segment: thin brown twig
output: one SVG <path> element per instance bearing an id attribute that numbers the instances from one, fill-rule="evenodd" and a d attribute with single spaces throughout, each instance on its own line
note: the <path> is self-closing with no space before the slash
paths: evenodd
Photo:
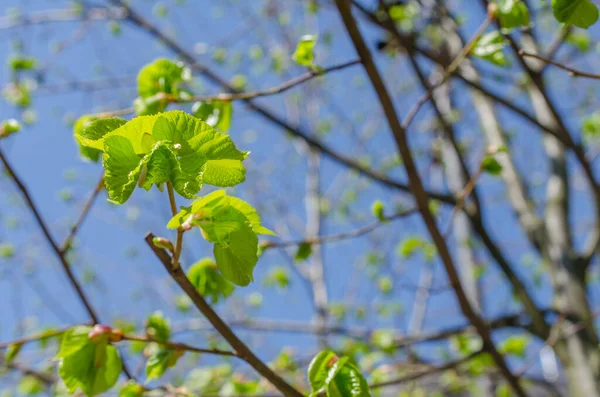
<path id="1" fill-rule="evenodd" d="M 566 71 L 570 73 L 568 74 L 573 77 L 581 77 L 593 79 L 600 79 L 600 74 L 597 74 L 578 70 L 573 68 L 569 66 L 545 57 L 537 54 L 532 53 L 522 50 L 521 49 L 518 53 L 520 56 L 533 58 L 554 66 Z"/>
<path id="2" fill-rule="evenodd" d="M 443 365 L 434 367 L 430 369 L 398 378 L 371 384 L 369 388 L 374 389 L 390 386 L 395 386 L 404 383 L 417 380 L 426 376 L 437 374 L 444 371 L 455 368 L 486 352 L 482 349 L 456 360 L 451 361 Z"/>
<path id="3" fill-rule="evenodd" d="M 189 345 L 183 343 L 166 341 L 162 341 L 145 336 L 123 335 L 121 340 L 130 341 L 144 342 L 151 343 L 155 343 L 164 346 L 168 348 L 182 351 L 186 351 L 200 353 L 219 355 L 224 356 L 229 356 L 238 357 L 237 352 L 218 349 L 206 348 L 200 348 Z"/>
<path id="4" fill-rule="evenodd" d="M 405 129 L 409 127 L 419 111 L 422 107 L 432 96 L 434 91 L 445 83 L 457 70 L 461 63 L 469 54 L 481 36 L 489 26 L 492 20 L 489 15 L 479 27 L 469 42 L 464 47 L 444 72 L 439 81 L 431 85 L 430 89 L 416 102 L 407 114 L 402 124 Z"/>
<path id="5" fill-rule="evenodd" d="M 61 252 L 65 255 L 71 248 L 72 242 L 83 223 L 87 217 L 96 199 L 104 187 L 104 173 L 103 171 L 98 182 L 88 198 L 82 209 L 78 218 L 71 228 L 70 232 L 63 242 L 60 248 Z"/>
<path id="6" fill-rule="evenodd" d="M 173 266 L 171 257 L 167 251 L 154 245 L 153 241 L 154 237 L 153 233 L 148 233 L 144 239 L 173 279 L 190 298 L 196 307 L 213 326 L 227 341 L 231 346 L 239 357 L 245 361 L 279 390 L 284 395 L 290 397 L 301 397 L 303 395 L 272 370 L 252 352 L 248 346 L 242 341 L 237 336 L 232 330 L 221 318 L 198 292 L 194 286 L 187 277 L 182 268 Z"/>
<path id="7" fill-rule="evenodd" d="M 15 183 L 20 191 L 26 203 L 43 233 L 46 239 L 59 260 L 72 286 L 75 290 L 81 301 L 85 307 L 90 317 L 94 323 L 99 323 L 98 317 L 95 311 L 91 305 L 81 286 L 72 271 L 70 265 L 65 256 L 54 240 L 50 232 L 37 207 L 34 203 L 26 187 L 16 173 L 0 148 L 0 160 Z"/>
<path id="8" fill-rule="evenodd" d="M 38 209 L 29 193 L 27 188 L 16 173 L 0 148 L 0 161 L 4 166 L 8 174 L 16 184 L 22 195 L 27 206 L 33 215 L 36 221 L 52 250 L 56 255 L 70 283 L 75 290 L 80 300 L 86 309 L 94 325 L 100 323 L 99 318 L 79 282 L 72 271 L 71 266 L 65 255 L 55 241 L 50 232 Z M 123 363 L 123 371 L 129 379 L 133 378 L 131 373 L 125 363 Z"/>
<path id="9" fill-rule="evenodd" d="M 282 248 L 304 244 L 317 245 L 357 238 L 369 233 L 391 221 L 406 217 L 413 214 L 418 213 L 418 209 L 414 208 L 402 211 L 388 217 L 383 217 L 382 220 L 377 221 L 352 231 L 329 235 L 293 241 L 272 242 L 270 241 L 263 244 L 264 248 Z"/>

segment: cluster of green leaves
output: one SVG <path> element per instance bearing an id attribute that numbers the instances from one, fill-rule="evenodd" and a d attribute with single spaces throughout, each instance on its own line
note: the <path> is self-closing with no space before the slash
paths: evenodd
<path id="1" fill-rule="evenodd" d="M 311 362 L 308 368 L 308 380 L 312 389 L 310 397 L 315 397 L 324 393 L 328 397 L 370 397 L 371 395 L 368 384 L 355 364 L 350 361 L 349 357 L 345 356 L 339 357 L 331 351 L 325 350 L 316 355 Z"/>
<path id="2" fill-rule="evenodd" d="M 93 327 L 87 326 L 78 326 L 69 330 L 63 335 L 59 351 L 55 358 L 59 363 L 59 374 L 71 394 L 79 389 L 88 396 L 93 396 L 104 392 L 112 388 L 117 381 L 122 368 L 122 362 L 118 350 L 109 343 L 109 333 L 89 337 Z"/>
<path id="3" fill-rule="evenodd" d="M 147 358 L 145 370 L 148 380 L 158 379 L 165 373 L 168 368 L 174 367 L 178 360 L 185 353 L 181 350 L 172 349 L 156 343 L 151 343 L 146 350 Z M 162 342 L 168 342 L 171 334 L 170 325 L 170 321 L 160 312 L 156 312 L 147 318 L 146 327 L 146 334 L 154 340 Z"/>
<path id="4" fill-rule="evenodd" d="M 258 241 L 257 234 L 266 234 L 273 235 L 273 232 L 261 225 L 260 218 L 256 210 L 243 200 L 226 195 L 225 190 L 219 190 L 198 199 L 188 207 L 182 207 L 180 212 L 171 219 L 166 227 L 188 229 L 194 226 L 200 227 L 203 236 L 206 240 L 214 244 L 214 255 L 218 268 L 226 279 L 236 285 L 247 286 L 253 279 L 253 270 L 258 260 Z"/>
<path id="5" fill-rule="evenodd" d="M 105 183 L 110 200 L 119 204 L 126 202 L 137 185 L 147 190 L 156 185 L 160 190 L 165 183 L 171 183 L 176 192 L 186 198 L 193 198 L 204 183 L 223 187 L 236 185 L 244 181 L 246 170 L 242 162 L 248 154 L 237 149 L 229 136 L 219 132 L 205 122 L 181 111 L 170 111 L 156 115 L 137 117 L 129 121 L 119 118 L 109 118 L 92 121 L 84 124 L 83 128 L 76 132 L 76 138 L 82 146 L 104 152 L 103 163 L 106 173 Z"/>
<path id="6" fill-rule="evenodd" d="M 183 88 L 183 84 L 191 79 L 191 71 L 181 63 L 176 63 L 166 59 L 158 59 L 140 70 L 137 78 L 138 92 L 139 96 L 134 102 L 134 106 L 138 115 L 150 115 L 163 112 L 171 101 L 179 99 L 185 100 L 191 98 L 189 92 Z"/>

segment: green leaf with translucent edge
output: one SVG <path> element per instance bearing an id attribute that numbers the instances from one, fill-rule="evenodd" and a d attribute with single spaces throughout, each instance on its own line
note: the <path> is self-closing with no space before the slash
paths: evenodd
<path id="1" fill-rule="evenodd" d="M 308 378 L 312 391 L 309 396 L 314 397 L 320 395 L 324 392 L 329 397 L 370 397 L 370 391 L 367 382 L 358 369 L 354 364 L 350 362 L 348 357 L 342 357 L 338 358 L 332 351 L 326 350 L 317 354 L 310 363 L 308 370 Z"/>
<path id="2" fill-rule="evenodd" d="M 366 380 L 355 365 L 349 362 L 346 362 L 329 383 L 327 391 L 327 397 L 370 397 L 371 395 L 369 387 Z"/>
<path id="3" fill-rule="evenodd" d="M 498 10 L 497 17 L 503 32 L 508 33 L 513 29 L 526 27 L 530 25 L 530 18 L 529 11 L 526 4 L 521 0 L 502 0 L 499 5 Z"/>
<path id="4" fill-rule="evenodd" d="M 135 381 L 130 381 L 125 385 L 123 386 L 119 392 L 118 396 L 121 397 L 142 397 L 142 394 L 143 396 L 145 390 L 143 386 L 134 382 Z"/>
<path id="5" fill-rule="evenodd" d="M 598 21 L 599 15 L 599 11 L 596 5 L 591 0 L 552 0 L 553 13 L 555 17 L 559 22 L 575 26 L 586 29 Z"/>
<path id="6" fill-rule="evenodd" d="M 152 380 L 160 378 L 165 373 L 167 369 L 175 366 L 179 358 L 183 355 L 183 351 L 165 348 L 156 344 L 150 345 L 149 355 L 146 364 L 146 373 L 148 380 Z"/>
<path id="7" fill-rule="evenodd" d="M 275 233 L 262 225 L 259 214 L 250 204 L 239 198 L 227 195 L 225 190 L 220 189 L 198 199 L 189 207 L 182 207 L 180 212 L 171 219 L 167 226 L 169 228 L 177 228 L 182 226 L 187 221 L 193 222 L 189 226 L 201 226 L 212 211 L 218 214 L 218 211 L 231 207 L 243 214 L 246 219 L 250 224 L 255 234 L 270 235 L 275 235 Z M 191 215 L 194 215 L 193 219 L 189 219 Z"/>
<path id="8" fill-rule="evenodd" d="M 219 272 L 216 263 L 210 258 L 203 258 L 190 267 L 187 272 L 187 277 L 201 295 L 210 298 L 212 304 L 218 303 L 220 299 L 226 298 L 232 294 L 234 290 L 234 286 L 225 279 Z"/>
<path id="9" fill-rule="evenodd" d="M 102 154 L 101 150 L 93 148 L 86 146 L 82 143 L 83 137 L 83 129 L 95 121 L 99 119 L 94 116 L 87 115 L 79 118 L 75 123 L 73 129 L 74 133 L 74 137 L 78 145 L 80 154 L 83 159 L 94 162 L 98 162 Z"/>
<path id="10" fill-rule="evenodd" d="M 314 63 L 314 58 L 315 58 L 313 49 L 316 44 L 317 37 L 313 35 L 305 35 L 300 38 L 295 51 L 292 57 L 294 61 L 300 65 L 313 69 L 319 69 Z"/>
<path id="11" fill-rule="evenodd" d="M 191 109 L 194 116 L 204 121 L 211 126 L 223 132 L 227 132 L 230 127 L 233 110 L 233 107 L 230 101 L 214 101 L 210 102 L 196 102 Z"/>
<path id="12" fill-rule="evenodd" d="M 498 66 L 504 66 L 507 64 L 507 60 L 503 50 L 506 45 L 506 41 L 499 31 L 494 31 L 480 37 L 472 50 L 472 55 L 479 58 L 486 60 Z"/>
<path id="13" fill-rule="evenodd" d="M 88 396 L 93 396 L 105 392 L 114 386 L 122 369 L 122 361 L 116 348 L 108 343 L 107 339 L 101 339 L 93 342 L 89 339 L 88 335 L 92 328 L 88 326 L 78 326 L 69 330 L 63 335 L 58 353 L 55 358 L 59 361 L 59 374 L 71 394 L 79 389 Z"/>
<path id="14" fill-rule="evenodd" d="M 117 118 L 99 120 L 92 122 L 83 129 L 80 138 L 83 145 L 102 150 L 105 154 L 103 161 L 106 172 L 105 184 L 111 201 L 121 204 L 128 200 L 137 184 L 148 190 L 154 185 L 161 187 L 162 183 L 171 182 L 176 192 L 186 198 L 192 198 L 200 189 L 204 183 L 225 187 L 237 185 L 245 180 L 246 170 L 242 163 L 248 153 L 239 151 L 229 136 L 219 132 L 204 122 L 190 115 L 180 111 L 173 111 L 154 116 L 140 116 L 128 122 Z"/>
<path id="15" fill-rule="evenodd" d="M 159 341 L 163 342 L 167 342 L 169 340 L 171 331 L 170 328 L 170 323 L 169 319 L 164 316 L 162 312 L 157 311 L 150 315 L 146 321 L 146 334 L 152 338 Z"/>
<path id="16" fill-rule="evenodd" d="M 262 226 L 258 214 L 248 203 L 236 198 L 227 196 L 224 190 L 219 190 L 197 200 L 189 207 L 182 207 L 181 211 L 173 217 L 167 226 L 171 228 L 199 226 L 204 238 L 210 242 L 214 243 L 214 254 L 218 268 L 226 279 L 236 285 L 247 286 L 253 279 L 253 270 L 258 260 L 258 239 L 256 234 L 274 234 L 269 230 Z"/>
<path id="17" fill-rule="evenodd" d="M 167 100 L 157 97 L 157 94 L 162 94 L 179 96 L 182 91 L 180 84 L 191 79 L 191 71 L 181 63 L 171 61 L 167 59 L 157 59 L 140 70 L 137 78 L 139 98 L 136 99 L 135 104 L 136 111 L 138 115 L 146 115 L 155 114 L 164 111 L 168 104 Z"/>

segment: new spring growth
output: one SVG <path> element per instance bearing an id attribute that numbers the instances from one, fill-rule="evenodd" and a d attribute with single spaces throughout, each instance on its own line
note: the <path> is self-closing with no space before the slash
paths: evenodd
<path id="1" fill-rule="evenodd" d="M 172 242 L 166 238 L 162 237 L 154 237 L 153 239 L 153 243 L 156 247 L 160 248 L 165 249 L 171 252 L 174 252 L 175 248 Z"/>
<path id="2" fill-rule="evenodd" d="M 118 329 L 114 329 L 106 325 L 96 324 L 88 334 L 89 342 L 95 343 L 99 343 L 106 340 L 110 342 L 120 342 L 123 338 L 123 332 Z"/>
<path id="3" fill-rule="evenodd" d="M 18 132 L 21 128 L 20 124 L 17 120 L 13 119 L 9 119 L 0 123 L 0 138 L 4 138 L 9 136 L 14 133 Z"/>

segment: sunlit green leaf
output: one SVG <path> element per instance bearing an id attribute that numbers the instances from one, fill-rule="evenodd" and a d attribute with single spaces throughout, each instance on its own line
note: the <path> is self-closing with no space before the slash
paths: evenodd
<path id="1" fill-rule="evenodd" d="M 557 20 L 562 23 L 568 24 L 587 29 L 590 26 L 597 22 L 599 15 L 599 11 L 596 5 L 591 0 L 552 0 L 552 6 L 554 15 Z"/>

